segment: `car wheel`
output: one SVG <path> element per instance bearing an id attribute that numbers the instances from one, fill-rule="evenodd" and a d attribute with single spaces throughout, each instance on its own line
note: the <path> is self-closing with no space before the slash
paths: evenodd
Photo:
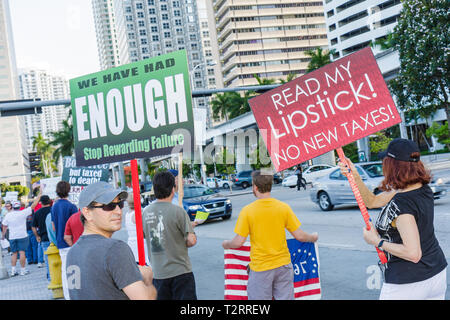
<path id="1" fill-rule="evenodd" d="M 229 220 L 231 218 L 231 214 L 227 215 L 226 215 L 221 218 L 224 220 Z"/>
<path id="2" fill-rule="evenodd" d="M 225 183 L 224 183 L 222 187 L 225 189 L 228 189 L 229 188 L 229 184 Z"/>
<path id="3" fill-rule="evenodd" d="M 249 183 L 244 181 L 242 184 L 242 188 L 245 189 L 249 186 Z"/>
<path id="4" fill-rule="evenodd" d="M 331 200 L 329 196 L 326 192 L 320 192 L 318 196 L 318 203 L 321 210 L 326 211 L 330 211 L 332 210 L 334 206 L 331 202 Z"/>

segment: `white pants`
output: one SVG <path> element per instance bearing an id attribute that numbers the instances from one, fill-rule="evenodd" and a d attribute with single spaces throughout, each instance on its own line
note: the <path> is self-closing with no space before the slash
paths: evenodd
<path id="1" fill-rule="evenodd" d="M 396 284 L 384 283 L 381 290 L 379 299 L 382 300 L 444 300 L 447 287 L 447 282 L 446 278 L 447 268 L 445 269 L 433 277 L 423 281 L 405 284 Z"/>
<path id="2" fill-rule="evenodd" d="M 61 260 L 61 275 L 63 290 L 63 292 L 65 300 L 70 300 L 68 286 L 66 270 L 66 268 L 67 254 L 70 249 L 70 247 L 67 248 L 59 249 L 59 252 Z"/>

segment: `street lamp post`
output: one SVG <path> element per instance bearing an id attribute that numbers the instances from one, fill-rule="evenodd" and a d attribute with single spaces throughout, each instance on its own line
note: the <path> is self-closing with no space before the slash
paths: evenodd
<path id="1" fill-rule="evenodd" d="M 203 151 L 203 147 L 200 143 L 199 148 L 201 167 L 200 166 L 201 177 L 204 185 L 206 185 L 206 172 L 204 162 Z M 214 66 L 217 64 L 214 60 L 212 61 L 206 62 L 198 64 L 192 69 L 190 73 L 192 90 L 193 88 L 194 90 L 194 80 L 195 70 L 204 65 L 209 66 Z"/>

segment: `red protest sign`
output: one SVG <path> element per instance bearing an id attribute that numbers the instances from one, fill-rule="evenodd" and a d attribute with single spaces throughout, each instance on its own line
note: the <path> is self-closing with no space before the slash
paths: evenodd
<path id="1" fill-rule="evenodd" d="M 249 101 L 251 107 L 259 129 L 267 132 L 263 137 L 276 170 L 280 171 L 325 153 L 401 122 L 400 117 L 385 82 L 370 48 L 365 48 L 296 79 L 254 98 Z"/>

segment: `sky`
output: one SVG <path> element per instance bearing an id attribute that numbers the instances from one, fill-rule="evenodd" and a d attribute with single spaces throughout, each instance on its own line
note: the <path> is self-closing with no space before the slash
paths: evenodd
<path id="1" fill-rule="evenodd" d="M 68 80 L 76 77 L 95 72 L 100 71 L 92 9 L 91 0 L 9 0 L 16 57 L 17 68 L 36 68 L 46 70 L 52 74 L 63 76 Z"/>

